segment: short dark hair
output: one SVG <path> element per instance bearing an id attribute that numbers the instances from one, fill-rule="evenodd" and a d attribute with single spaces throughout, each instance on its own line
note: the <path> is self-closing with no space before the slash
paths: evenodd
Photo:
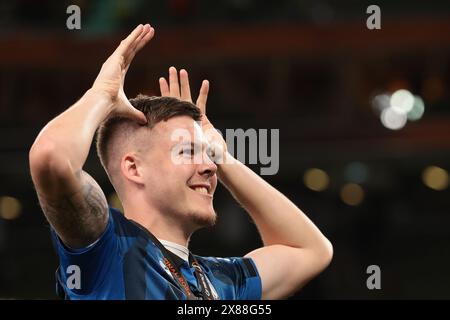
<path id="1" fill-rule="evenodd" d="M 164 97 L 148 96 L 140 94 L 136 97 L 129 100 L 133 107 L 143 112 L 146 117 L 148 122 L 145 126 L 151 129 L 159 122 L 164 121 L 177 116 L 188 116 L 197 121 L 201 121 L 201 110 L 191 102 L 184 101 L 171 97 Z M 135 130 L 141 127 L 137 122 L 123 117 L 112 117 L 103 122 L 97 131 L 96 143 L 97 153 L 103 166 L 106 170 L 109 163 L 108 147 L 114 135 L 118 133 L 127 132 L 127 129 Z"/>

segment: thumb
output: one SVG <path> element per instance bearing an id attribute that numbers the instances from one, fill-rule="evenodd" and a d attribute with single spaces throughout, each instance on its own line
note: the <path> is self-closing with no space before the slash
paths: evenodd
<path id="1" fill-rule="evenodd" d="M 132 104 L 126 98 L 125 102 L 125 106 L 124 106 L 126 110 L 126 114 L 123 115 L 128 118 L 137 122 L 142 125 L 146 124 L 148 122 L 146 117 L 144 113 L 132 106 Z"/>

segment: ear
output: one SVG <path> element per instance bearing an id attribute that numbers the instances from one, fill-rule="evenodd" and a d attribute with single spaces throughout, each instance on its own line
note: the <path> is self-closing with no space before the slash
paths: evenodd
<path id="1" fill-rule="evenodd" d="M 125 179 L 132 182 L 142 185 L 144 184 L 143 171 L 141 167 L 141 160 L 137 154 L 133 153 L 127 153 L 122 157 L 121 162 L 121 172 Z"/>

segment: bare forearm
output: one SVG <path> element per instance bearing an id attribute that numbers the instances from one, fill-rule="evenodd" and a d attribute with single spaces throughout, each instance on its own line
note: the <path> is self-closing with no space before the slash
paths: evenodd
<path id="1" fill-rule="evenodd" d="M 218 176 L 220 180 L 233 195 L 236 200 L 244 207 L 251 216 L 255 223 L 259 231 L 265 246 L 269 245 L 278 244 L 301 248 L 310 248 L 327 250 L 330 245 L 327 239 L 305 214 L 286 197 L 266 182 L 251 170 L 239 161 L 235 160 L 233 164 L 223 164 L 219 165 Z"/>
<path id="2" fill-rule="evenodd" d="M 48 123 L 37 137 L 29 153 L 30 172 L 38 195 L 41 206 L 48 220 L 61 238 L 67 245 L 75 247 L 82 247 L 95 241 L 105 229 L 108 217 L 107 201 L 101 188 L 90 175 L 82 170 L 90 149 L 96 129 L 109 117 L 122 116 L 143 124 L 147 122 L 144 114 L 133 107 L 126 97 L 123 89 L 124 77 L 135 54 L 150 40 L 155 30 L 148 25 L 138 25 L 120 44 L 103 64 L 91 89 L 86 92 L 81 99 L 64 112 Z"/>
<path id="3" fill-rule="evenodd" d="M 96 130 L 102 121 L 106 119 L 110 111 L 111 103 L 104 97 L 91 91 L 87 91 L 82 98 L 68 109 L 48 123 L 42 130 L 36 139 L 32 149 L 38 149 L 46 145 L 50 144 L 54 154 L 57 154 L 58 158 L 67 161 L 74 172 L 80 171 L 88 155 L 93 138 Z"/>

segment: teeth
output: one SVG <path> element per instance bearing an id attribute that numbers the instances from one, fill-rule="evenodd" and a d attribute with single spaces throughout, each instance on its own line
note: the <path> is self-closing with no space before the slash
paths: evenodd
<path id="1" fill-rule="evenodd" d="M 203 187 L 195 187 L 194 190 L 202 194 L 208 194 L 207 188 Z"/>

